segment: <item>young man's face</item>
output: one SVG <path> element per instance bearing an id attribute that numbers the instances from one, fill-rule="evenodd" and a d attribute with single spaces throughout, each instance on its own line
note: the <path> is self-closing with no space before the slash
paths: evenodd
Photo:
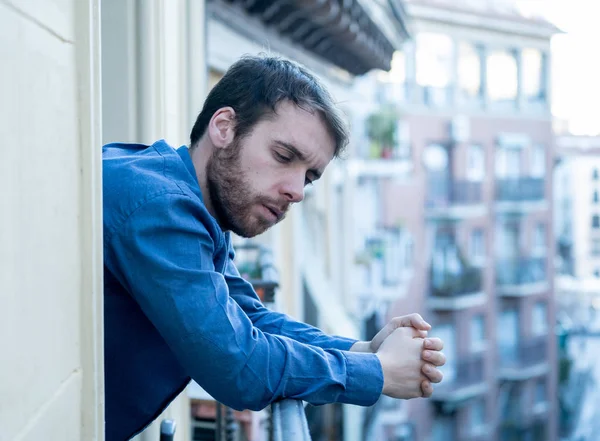
<path id="1" fill-rule="evenodd" d="M 303 199 L 305 186 L 318 179 L 334 155 L 335 142 L 318 113 L 312 114 L 288 102 L 283 102 L 277 108 L 277 114 L 271 119 L 258 122 L 248 136 L 234 142 L 225 149 L 216 149 L 207 166 L 207 178 L 211 201 L 222 227 L 244 237 L 253 237 L 263 232 L 283 219 L 290 205 Z"/>

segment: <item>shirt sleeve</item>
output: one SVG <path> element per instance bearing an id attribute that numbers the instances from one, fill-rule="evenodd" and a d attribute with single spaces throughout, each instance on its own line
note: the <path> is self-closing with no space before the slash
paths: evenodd
<path id="1" fill-rule="evenodd" d="M 245 312 L 256 327 L 267 333 L 285 336 L 297 341 L 326 349 L 337 349 L 347 351 L 358 340 L 339 336 L 331 336 L 324 333 L 318 328 L 297 321 L 285 314 L 271 311 L 263 305 L 251 284 L 241 277 L 234 263 L 233 258 L 234 253 L 231 249 L 225 273 L 225 278 L 231 296 Z"/>
<path id="2" fill-rule="evenodd" d="M 215 270 L 213 259 L 215 245 L 202 220 L 206 215 L 204 207 L 186 194 L 160 194 L 142 204 L 115 229 L 106 240 L 107 266 L 131 294 L 167 343 L 189 375 L 217 400 L 235 409 L 262 409 L 274 401 L 284 398 L 302 399 L 314 404 L 337 402 L 371 406 L 379 397 L 383 386 L 383 376 L 379 360 L 374 354 L 356 353 L 307 345 L 283 335 L 275 335 L 261 330 L 229 295 L 229 289 L 224 276 Z"/>

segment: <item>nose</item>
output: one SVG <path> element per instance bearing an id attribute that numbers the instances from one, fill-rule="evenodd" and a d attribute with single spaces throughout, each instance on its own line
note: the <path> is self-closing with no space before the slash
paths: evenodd
<path id="1" fill-rule="evenodd" d="M 281 191 L 284 196 L 288 202 L 293 203 L 301 202 L 304 198 L 304 187 L 305 189 L 304 175 L 300 178 L 293 176 L 290 174 L 285 182 L 282 187 Z"/>

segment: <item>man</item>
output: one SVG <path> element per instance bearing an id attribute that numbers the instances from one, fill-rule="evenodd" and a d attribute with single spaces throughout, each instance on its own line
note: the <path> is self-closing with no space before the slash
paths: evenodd
<path id="1" fill-rule="evenodd" d="M 347 130 L 329 94 L 308 72 L 294 63 L 271 57 L 246 57 L 234 64 L 209 95 L 191 133 L 190 146 L 175 150 L 161 140 L 152 145 L 110 144 L 103 148 L 104 208 L 106 432 L 108 441 L 128 439 L 148 425 L 193 378 L 216 399 L 235 409 L 260 409 L 281 398 L 297 398 L 316 404 L 335 402 L 372 405 L 382 393 L 399 399 L 432 395 L 431 383 L 442 381 L 438 368 L 445 362 L 440 339 L 425 338 L 430 327 L 418 314 L 394 319 L 370 343 L 332 336 L 263 307 L 250 284 L 243 280 L 235 267 L 229 232 L 251 238 L 282 220 L 291 205 L 303 200 L 304 188 L 320 177 L 330 161 L 340 153 L 347 141 Z"/>

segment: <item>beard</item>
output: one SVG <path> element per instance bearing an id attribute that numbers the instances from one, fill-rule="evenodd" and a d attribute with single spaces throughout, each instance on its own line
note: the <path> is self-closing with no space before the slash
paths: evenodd
<path id="1" fill-rule="evenodd" d="M 283 216 L 275 222 L 252 214 L 252 209 L 261 204 L 270 205 L 280 207 L 281 203 L 257 194 L 252 190 L 252 186 L 246 176 L 240 160 L 240 154 L 243 147 L 241 140 L 236 138 L 227 149 L 214 149 L 213 153 L 207 164 L 206 171 L 207 184 L 209 195 L 218 223 L 224 231 L 229 230 L 242 237 L 249 238 L 262 233 L 279 221 L 283 219 Z"/>

